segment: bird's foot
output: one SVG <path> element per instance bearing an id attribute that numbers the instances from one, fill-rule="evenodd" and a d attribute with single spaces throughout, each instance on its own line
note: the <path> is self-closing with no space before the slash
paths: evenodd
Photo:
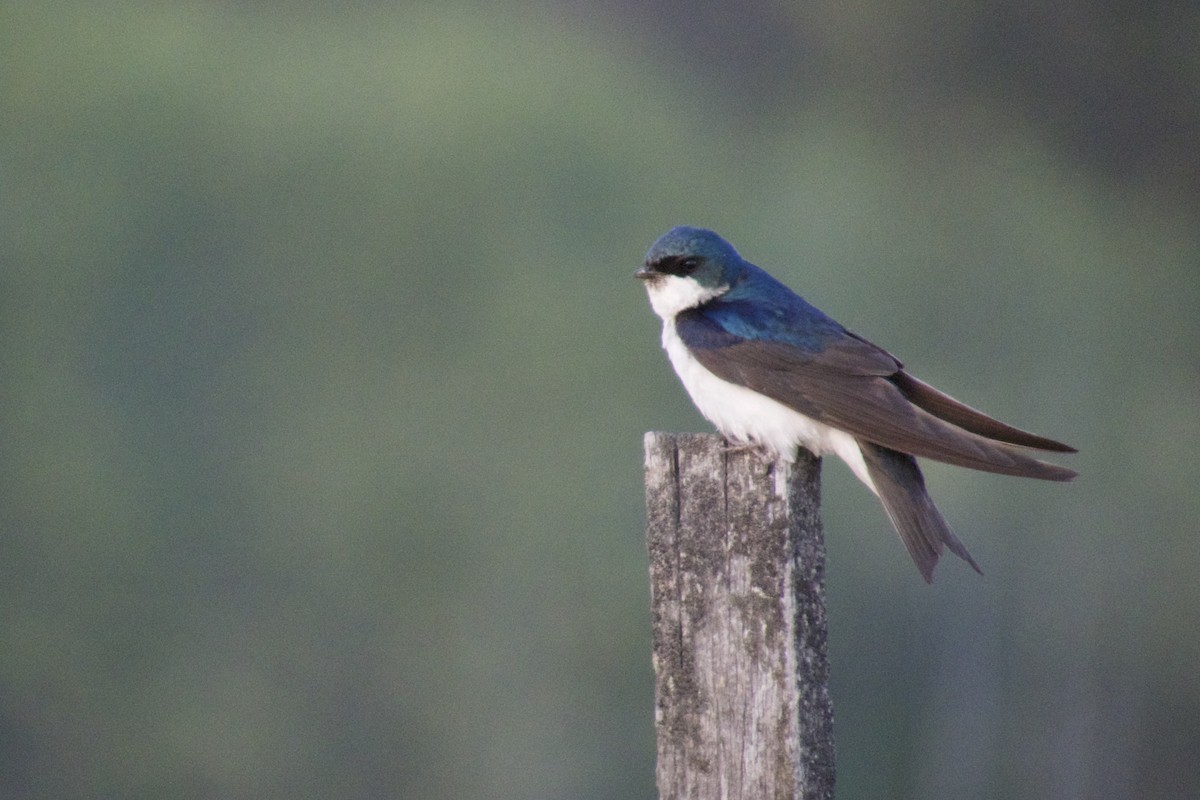
<path id="1" fill-rule="evenodd" d="M 726 455 L 736 454 L 749 452 L 754 453 L 762 457 L 767 458 L 771 456 L 770 451 L 765 447 L 759 444 L 734 441 L 727 439 L 724 451 Z"/>

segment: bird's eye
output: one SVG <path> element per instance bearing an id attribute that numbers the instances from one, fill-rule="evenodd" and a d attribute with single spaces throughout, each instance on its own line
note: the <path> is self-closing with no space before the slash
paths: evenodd
<path id="1" fill-rule="evenodd" d="M 700 263 L 700 258 L 692 256 L 694 257 L 686 257 L 679 262 L 679 269 L 681 274 L 686 275 L 690 274 L 696 270 Z"/>

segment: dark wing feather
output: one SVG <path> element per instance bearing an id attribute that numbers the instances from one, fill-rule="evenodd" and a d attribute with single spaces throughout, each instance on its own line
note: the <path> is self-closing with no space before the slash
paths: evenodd
<path id="1" fill-rule="evenodd" d="M 891 380 L 909 401 L 935 416 L 959 427 L 990 439 L 1042 450 L 1069 453 L 1078 452 L 1075 448 L 1057 441 L 1021 430 L 1001 422 L 958 401 L 902 370 L 891 376 Z"/>
<path id="2" fill-rule="evenodd" d="M 716 324 L 697 313 L 679 315 L 676 324 L 680 336 L 700 363 L 722 379 L 751 388 L 813 419 L 890 449 L 970 468 L 1005 474 L 1061 481 L 1075 478 L 1075 471 L 1032 458 L 1013 444 L 1063 451 L 1068 447 L 1007 426 L 958 402 L 907 375 L 898 359 L 860 337 L 848 334 L 815 351 L 784 342 L 715 336 L 711 331 Z"/>

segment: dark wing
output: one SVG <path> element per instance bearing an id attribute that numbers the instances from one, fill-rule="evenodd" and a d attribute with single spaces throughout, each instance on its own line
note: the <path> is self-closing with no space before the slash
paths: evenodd
<path id="1" fill-rule="evenodd" d="M 1061 481 L 1075 478 L 1075 471 L 1034 459 L 1016 445 L 1071 453 L 1069 446 L 1010 427 L 962 404 L 908 375 L 899 360 L 862 338 L 847 332 L 816 349 L 780 341 L 747 339 L 733 335 L 698 309 L 677 315 L 676 329 L 694 357 L 719 378 L 753 389 L 813 419 L 889 449 L 970 468 L 1005 474 Z"/>
<path id="2" fill-rule="evenodd" d="M 989 439 L 1042 450 L 1069 453 L 1078 452 L 1075 448 L 1057 441 L 1030 433 L 1001 422 L 960 402 L 902 370 L 889 377 L 908 400 L 938 418 Z"/>

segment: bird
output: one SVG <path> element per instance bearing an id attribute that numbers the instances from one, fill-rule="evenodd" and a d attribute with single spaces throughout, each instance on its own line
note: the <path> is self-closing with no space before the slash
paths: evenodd
<path id="1" fill-rule="evenodd" d="M 838 323 L 759 267 L 744 259 L 730 243 L 709 229 L 679 225 L 656 239 L 635 275 L 645 286 L 652 309 L 662 321 L 662 346 L 693 403 L 733 447 L 753 447 L 790 464 L 801 446 L 818 456 L 836 454 L 877 497 L 924 580 L 931 584 L 938 558 L 948 549 L 982 575 L 982 570 L 952 530 L 929 495 L 917 458 L 926 458 L 976 470 L 1055 481 L 1072 481 L 1076 471 L 1036 459 L 1031 452 L 1075 453 L 1076 448 L 1008 425 L 968 406 L 911 375 L 895 356 Z"/>

